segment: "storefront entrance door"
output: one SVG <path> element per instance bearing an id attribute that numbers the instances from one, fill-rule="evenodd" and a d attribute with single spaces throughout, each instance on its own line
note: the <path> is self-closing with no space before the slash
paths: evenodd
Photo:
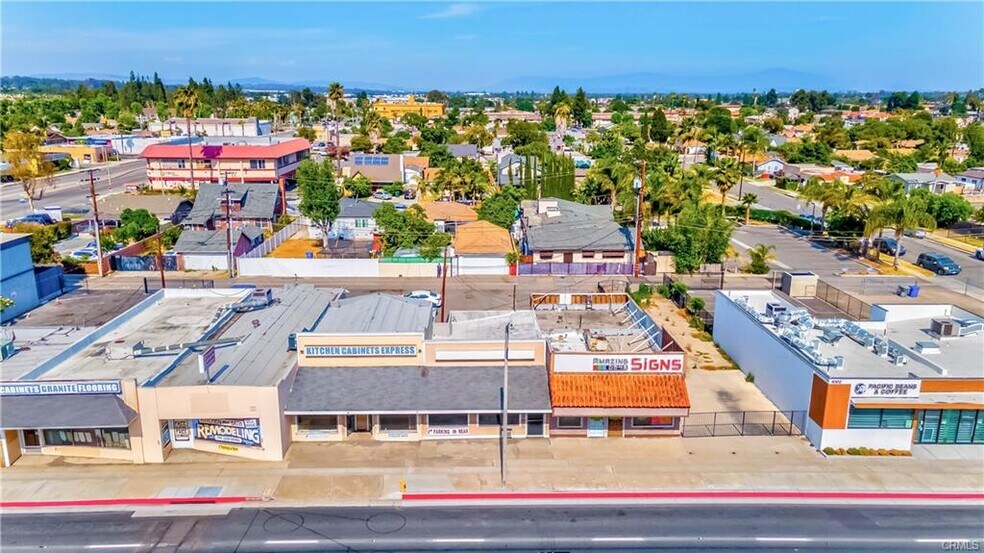
<path id="1" fill-rule="evenodd" d="M 25 449 L 41 449 L 41 444 L 40 431 L 35 429 L 33 430 L 22 430 L 22 447 Z"/>
<path id="2" fill-rule="evenodd" d="M 610 417 L 608 424 L 608 431 L 609 437 L 618 437 L 622 436 L 623 430 L 623 419 L 620 417 Z"/>
<path id="3" fill-rule="evenodd" d="M 542 436 L 544 432 L 544 414 L 529 414 L 527 417 L 527 436 Z"/>
<path id="4" fill-rule="evenodd" d="M 362 432 L 371 432 L 371 417 L 367 415 L 347 415 L 347 429 L 349 433 Z"/>

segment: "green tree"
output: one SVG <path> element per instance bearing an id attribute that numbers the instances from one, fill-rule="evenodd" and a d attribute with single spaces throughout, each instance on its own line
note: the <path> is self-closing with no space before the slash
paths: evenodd
<path id="1" fill-rule="evenodd" d="M 674 125 L 668 121 L 662 108 L 660 108 L 654 113 L 651 121 L 649 134 L 651 139 L 656 142 L 664 145 L 674 133 Z"/>
<path id="2" fill-rule="evenodd" d="M 346 178 L 343 182 L 343 190 L 347 192 L 351 197 L 358 198 L 368 197 L 372 194 L 373 188 L 371 181 L 363 175 L 358 175 Z"/>
<path id="3" fill-rule="evenodd" d="M 482 202 L 478 210 L 478 214 L 480 219 L 488 221 L 498 226 L 506 229 L 510 229 L 516 219 L 518 209 L 523 196 L 519 188 L 511 186 L 506 186 Z"/>
<path id="4" fill-rule="evenodd" d="M 745 224 L 748 225 L 750 221 L 750 215 L 752 207 L 757 203 L 758 199 L 757 195 L 753 193 L 744 193 L 740 199 L 740 203 L 745 210 Z"/>
<path id="5" fill-rule="evenodd" d="M 648 230 L 643 233 L 643 243 L 647 251 L 673 251 L 677 273 L 691 273 L 699 271 L 704 263 L 720 263 L 726 256 L 733 227 L 717 207 L 709 204 L 687 203 L 678 214 L 676 220 L 665 228 Z"/>
<path id="6" fill-rule="evenodd" d="M 54 173 L 54 165 L 46 159 L 45 154 L 39 150 L 43 139 L 36 133 L 21 131 L 12 131 L 4 134 L 2 143 L 6 161 L 10 164 L 9 172 L 11 177 L 19 182 L 28 202 L 31 213 L 35 210 L 35 201 L 42 199 L 44 191 L 48 184 L 48 178 Z"/>
<path id="7" fill-rule="evenodd" d="M 32 260 L 34 264 L 44 264 L 57 263 L 59 259 L 59 255 L 54 251 L 54 244 L 59 240 L 54 230 L 51 226 L 45 226 L 32 223 L 20 223 L 15 225 L 11 230 L 16 233 L 30 234 L 30 247 Z"/>
<path id="8" fill-rule="evenodd" d="M 434 232 L 422 241 L 419 246 L 419 252 L 420 256 L 428 260 L 442 258 L 447 247 L 450 246 L 452 239 L 451 235 L 441 232 Z"/>
<path id="9" fill-rule="evenodd" d="M 156 233 L 159 225 L 159 221 L 157 217 L 145 209 L 139 209 L 135 210 L 127 208 L 123 210 L 120 216 L 120 225 L 115 233 L 117 237 L 126 242 L 137 241 L 142 240 Z"/>
<path id="10" fill-rule="evenodd" d="M 316 140 L 317 135 L 313 128 L 306 126 L 299 126 L 295 132 L 295 136 L 302 138 L 311 142 Z"/>
<path id="11" fill-rule="evenodd" d="M 373 148 L 373 144 L 370 138 L 363 134 L 358 134 L 351 139 L 350 147 L 352 151 L 361 152 L 371 152 Z"/>
<path id="12" fill-rule="evenodd" d="M 389 154 L 398 154 L 410 149 L 404 136 L 399 133 L 388 138 L 384 144 L 382 149 L 382 153 Z"/>
<path id="13" fill-rule="evenodd" d="M 590 127 L 592 122 L 591 106 L 586 94 L 582 88 L 578 88 L 571 103 L 571 115 L 575 124 L 584 127 Z"/>
<path id="14" fill-rule="evenodd" d="M 419 204 L 414 204 L 403 211 L 396 210 L 395 206 L 391 203 L 383 203 L 374 214 L 374 218 L 383 232 L 383 243 L 384 255 L 391 256 L 397 249 L 420 247 L 435 231 L 435 227 L 426 217 L 425 213 Z"/>
<path id="15" fill-rule="evenodd" d="M 933 230 L 936 226 L 936 221 L 929 212 L 927 203 L 920 198 L 907 198 L 901 195 L 888 202 L 876 206 L 872 209 L 870 217 L 870 225 L 875 228 L 890 228 L 895 232 L 895 236 L 898 246 L 895 252 L 893 266 L 898 270 L 901 245 L 905 232 L 921 228 Z"/>
<path id="16" fill-rule="evenodd" d="M 296 175 L 301 200 L 298 207 L 301 214 L 310 219 L 312 223 L 322 232 L 323 246 L 328 247 L 328 235 L 332 225 L 339 212 L 339 200 L 340 194 L 335 182 L 333 167 L 329 159 L 318 162 L 310 158 L 302 161 L 297 168 Z"/>
<path id="17" fill-rule="evenodd" d="M 942 194 L 928 194 L 927 203 L 927 210 L 934 219 L 937 225 L 941 227 L 949 227 L 956 223 L 968 220 L 971 216 L 974 210 L 972 205 L 963 197 L 953 192 L 947 192 Z"/>
<path id="18" fill-rule="evenodd" d="M 541 146 L 546 149 L 548 143 L 546 134 L 540 128 L 537 124 L 519 120 L 510 120 L 506 125 L 506 130 L 507 134 L 503 143 L 511 146 L 516 149 L 526 146 Z"/>
<path id="19" fill-rule="evenodd" d="M 772 245 L 768 245 L 759 243 L 748 251 L 750 262 L 746 269 L 749 272 L 755 274 L 765 274 L 770 271 L 769 262 L 775 259 L 774 252 L 776 248 Z"/>

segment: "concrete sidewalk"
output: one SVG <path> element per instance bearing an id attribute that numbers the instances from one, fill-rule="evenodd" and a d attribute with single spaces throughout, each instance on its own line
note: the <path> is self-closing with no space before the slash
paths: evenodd
<path id="1" fill-rule="evenodd" d="M 63 458 L 23 457 L 13 467 L 0 471 L 0 497 L 3 502 L 192 496 L 206 488 L 211 495 L 267 498 L 275 506 L 320 505 L 360 505 L 390 503 L 401 499 L 401 481 L 405 481 L 409 493 L 520 491 L 655 491 L 758 490 L 763 491 L 984 492 L 984 448 L 969 446 L 975 451 L 961 459 L 849 457 L 824 457 L 799 437 L 739 437 L 725 438 L 611 439 L 564 438 L 552 440 L 519 440 L 509 443 L 506 486 L 500 485 L 497 441 L 429 441 L 414 443 L 355 442 L 293 444 L 285 462 L 261 463 L 185 450 L 174 452 L 165 464 L 139 466 Z"/>

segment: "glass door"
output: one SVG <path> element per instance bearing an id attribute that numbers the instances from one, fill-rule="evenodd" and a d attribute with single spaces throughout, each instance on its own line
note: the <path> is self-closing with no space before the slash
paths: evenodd
<path id="1" fill-rule="evenodd" d="M 544 414 L 529 414 L 527 417 L 527 436 L 543 436 L 544 430 Z"/>
<path id="2" fill-rule="evenodd" d="M 36 429 L 26 429 L 21 431 L 22 433 L 22 449 L 29 450 L 35 450 L 40 449 L 42 445 L 41 442 L 40 431 Z"/>
<path id="3" fill-rule="evenodd" d="M 940 421 L 939 434 L 937 443 L 944 444 L 951 444 L 956 443 L 960 411 L 954 410 L 943 410 L 941 416 Z"/>
<path id="4" fill-rule="evenodd" d="M 917 438 L 917 443 L 924 443 L 928 444 L 937 443 L 939 432 L 939 426 L 941 414 L 941 410 L 926 410 L 920 412 L 918 433 Z"/>

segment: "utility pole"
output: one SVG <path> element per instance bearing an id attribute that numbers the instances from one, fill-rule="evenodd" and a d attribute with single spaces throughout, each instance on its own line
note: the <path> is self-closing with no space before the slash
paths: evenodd
<path id="1" fill-rule="evenodd" d="M 502 409 L 501 416 L 500 441 L 500 475 L 502 484 L 506 484 L 506 450 L 508 434 L 508 381 L 509 359 L 509 342 L 511 321 L 505 327 L 504 362 L 503 373 L 503 383 L 501 391 L 501 405 Z"/>
<path id="2" fill-rule="evenodd" d="M 95 239 L 97 250 L 97 268 L 99 277 L 104 277 L 103 264 L 103 258 L 100 233 L 101 227 L 98 211 L 97 197 L 94 174 L 97 169 L 88 169 L 89 179 L 90 195 L 92 200 L 93 212 L 95 227 Z"/>
<path id="3" fill-rule="evenodd" d="M 446 293 L 446 285 L 448 268 L 447 257 L 447 246 L 445 246 L 443 252 L 443 260 L 441 292 L 441 323 L 446 322 L 445 315 L 445 307 L 447 302 Z"/>
<path id="4" fill-rule="evenodd" d="M 227 254 L 227 261 L 228 277 L 233 279 L 233 265 L 234 259 L 233 254 L 231 236 L 232 238 L 230 210 L 230 194 L 231 192 L 228 186 L 227 180 L 224 176 L 222 179 L 223 191 L 225 198 L 225 207 Z"/>
<path id="5" fill-rule="evenodd" d="M 644 189 L 646 174 L 646 163 L 643 159 L 641 163 L 641 177 L 636 181 L 637 197 L 635 235 L 633 254 L 633 277 L 639 277 L 640 256 L 641 248 L 641 207 L 644 196 Z"/>
<path id="6" fill-rule="evenodd" d="M 163 259 L 162 237 L 162 233 L 159 220 L 158 219 L 157 228 L 157 261 L 160 277 L 161 285 L 161 289 L 166 289 L 165 273 Z"/>

